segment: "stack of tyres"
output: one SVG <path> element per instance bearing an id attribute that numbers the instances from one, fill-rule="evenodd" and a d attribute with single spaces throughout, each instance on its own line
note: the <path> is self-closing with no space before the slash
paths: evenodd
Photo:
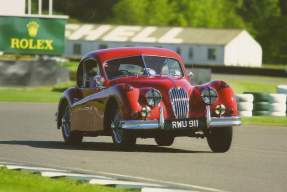
<path id="1" fill-rule="evenodd" d="M 280 94 L 285 94 L 287 97 L 287 85 L 278 85 L 277 88 L 277 93 Z M 286 109 L 287 107 L 287 98 L 286 100 Z M 287 108 L 286 111 L 285 110 L 286 113 L 286 117 L 287 115 Z"/>
<path id="2" fill-rule="evenodd" d="M 286 116 L 286 95 L 284 94 L 270 94 L 270 115 L 273 116 Z"/>
<path id="3" fill-rule="evenodd" d="M 287 85 L 278 85 L 277 88 L 277 93 L 282 94 L 287 94 Z"/>
<path id="4" fill-rule="evenodd" d="M 239 116 L 246 117 L 250 117 L 252 116 L 253 104 L 253 99 L 254 99 L 252 94 L 237 94 L 235 95 L 236 97 L 238 112 Z"/>
<path id="5" fill-rule="evenodd" d="M 252 115 L 255 116 L 269 116 L 270 114 L 270 95 L 269 93 L 265 93 L 249 92 L 244 92 L 244 94 L 252 94 L 254 98 L 253 103 L 253 108 Z"/>

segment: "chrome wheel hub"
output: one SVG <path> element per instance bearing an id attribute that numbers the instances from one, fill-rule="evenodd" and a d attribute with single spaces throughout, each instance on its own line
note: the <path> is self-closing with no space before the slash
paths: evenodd
<path id="1" fill-rule="evenodd" d="M 65 112 L 61 121 L 62 123 L 62 128 L 64 133 L 66 137 L 69 137 L 71 133 L 70 117 L 70 111 L 69 106 L 67 106 Z"/>
<path id="2" fill-rule="evenodd" d="M 118 109 L 114 112 L 114 116 L 111 123 L 111 127 L 112 129 L 114 138 L 117 143 L 121 143 L 122 142 L 123 134 L 123 130 L 121 128 L 121 115 L 119 110 Z"/>

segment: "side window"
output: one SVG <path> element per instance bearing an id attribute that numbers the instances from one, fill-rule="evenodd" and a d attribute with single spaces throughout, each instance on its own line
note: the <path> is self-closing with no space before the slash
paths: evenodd
<path id="1" fill-rule="evenodd" d="M 216 49 L 212 48 L 209 48 L 208 51 L 208 59 L 211 60 L 216 60 L 216 54 L 217 56 Z"/>
<path id="2" fill-rule="evenodd" d="M 81 55 L 81 44 L 77 44 L 77 43 L 73 45 L 73 53 L 76 55 Z"/>
<path id="3" fill-rule="evenodd" d="M 99 75 L 100 75 L 100 72 L 98 64 L 96 60 L 92 59 L 88 59 L 84 61 L 83 66 L 84 67 L 83 74 L 83 87 L 86 88 L 94 87 L 94 76 Z"/>

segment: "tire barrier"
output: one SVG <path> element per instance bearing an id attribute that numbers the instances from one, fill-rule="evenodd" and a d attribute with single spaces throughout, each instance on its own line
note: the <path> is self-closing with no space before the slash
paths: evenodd
<path id="1" fill-rule="evenodd" d="M 251 102 L 239 102 L 237 105 L 238 110 L 241 111 L 252 111 L 253 109 L 253 103 Z"/>
<path id="2" fill-rule="evenodd" d="M 286 110 L 286 106 L 284 102 L 284 104 L 280 103 L 271 103 L 270 106 L 270 112 L 285 112 Z"/>
<path id="3" fill-rule="evenodd" d="M 286 113 L 284 112 L 270 112 L 270 115 L 273 116 L 286 116 Z"/>
<path id="4" fill-rule="evenodd" d="M 265 93 L 249 92 L 245 92 L 242 94 L 252 94 L 254 98 L 253 103 L 256 102 L 269 102 L 270 100 L 270 95 L 269 93 Z"/>
<path id="5" fill-rule="evenodd" d="M 244 117 L 252 117 L 252 111 L 240 111 L 238 112 L 239 116 Z"/>
<path id="6" fill-rule="evenodd" d="M 278 85 L 277 88 L 277 93 L 278 93 L 281 94 L 279 93 L 283 94 L 287 94 L 287 85 Z"/>
<path id="7" fill-rule="evenodd" d="M 254 99 L 253 95 L 251 94 L 236 94 L 236 98 L 237 102 L 251 102 L 252 103 Z"/>
<path id="8" fill-rule="evenodd" d="M 273 116 L 286 116 L 286 110 L 287 106 L 286 101 L 286 94 L 270 94 L 270 114 Z"/>
<path id="9" fill-rule="evenodd" d="M 236 94 L 237 106 L 238 110 L 238 114 L 243 117 L 260 116 L 286 116 L 287 112 L 287 84 L 286 87 L 286 94 L 283 93 L 279 94 L 259 93 L 249 92 L 245 92 L 242 94 Z M 278 85 L 277 90 L 278 92 L 278 87 L 281 88 L 284 86 L 279 87 Z M 280 89 L 282 93 L 282 91 L 284 89 Z"/>
<path id="10" fill-rule="evenodd" d="M 287 98 L 287 96 L 287 85 L 278 85 L 277 88 L 277 93 L 280 94 L 285 94 Z M 285 113 L 287 117 L 287 109 L 285 112 Z M 286 100 L 286 107 L 287 105 L 287 99 Z"/>
<path id="11" fill-rule="evenodd" d="M 286 103 L 286 94 L 270 94 L 270 103 Z"/>
<path id="12" fill-rule="evenodd" d="M 253 111 L 270 111 L 270 103 L 268 102 L 253 102 Z"/>
<path id="13" fill-rule="evenodd" d="M 250 117 L 252 116 L 253 104 L 253 102 L 252 104 L 254 98 L 252 94 L 236 94 L 237 106 L 238 110 L 238 114 L 243 117 Z"/>
<path id="14" fill-rule="evenodd" d="M 270 111 L 253 111 L 252 114 L 254 116 L 270 116 L 271 112 L 270 114 Z"/>
<path id="15" fill-rule="evenodd" d="M 252 94 L 254 98 L 253 102 L 253 106 L 252 115 L 255 116 L 269 116 L 270 114 L 270 95 L 269 93 L 265 93 L 249 92 L 245 92 L 242 94 Z"/>

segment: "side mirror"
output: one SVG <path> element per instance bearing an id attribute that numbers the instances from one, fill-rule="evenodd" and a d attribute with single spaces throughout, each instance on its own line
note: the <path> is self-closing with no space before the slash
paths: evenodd
<path id="1" fill-rule="evenodd" d="M 105 81 L 104 77 L 100 76 L 101 75 L 98 75 L 94 76 L 94 81 L 95 81 L 98 86 L 99 84 L 100 89 L 101 88 L 104 86 L 105 82 Z"/>
<path id="2" fill-rule="evenodd" d="M 189 82 L 191 83 L 194 77 L 194 74 L 191 72 L 188 73 Z"/>

